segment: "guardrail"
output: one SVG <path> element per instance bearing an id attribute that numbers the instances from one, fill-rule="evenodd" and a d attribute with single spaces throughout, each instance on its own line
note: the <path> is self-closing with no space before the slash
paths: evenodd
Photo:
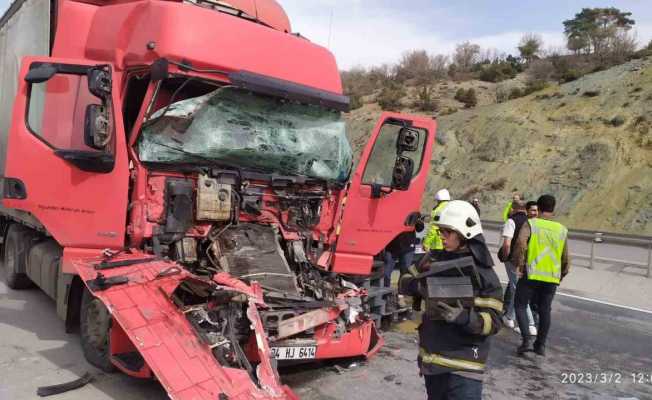
<path id="1" fill-rule="evenodd" d="M 603 263 L 628 267 L 634 267 L 646 270 L 646 278 L 652 277 L 652 237 L 639 235 L 620 234 L 583 230 L 569 230 L 568 238 L 576 240 L 590 241 L 591 245 L 590 254 L 571 253 L 572 259 L 588 261 L 588 265 L 578 265 L 590 269 L 594 269 L 596 263 Z M 647 249 L 647 263 L 597 256 L 596 253 L 596 247 L 603 243 L 611 243 Z M 500 230 L 504 222 L 487 220 L 483 220 L 482 223 L 484 228 L 492 230 Z M 498 243 L 489 245 L 498 247 L 501 245 L 499 236 Z"/>

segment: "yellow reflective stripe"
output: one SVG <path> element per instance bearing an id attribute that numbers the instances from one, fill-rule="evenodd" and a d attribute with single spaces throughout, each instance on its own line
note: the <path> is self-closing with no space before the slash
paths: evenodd
<path id="1" fill-rule="evenodd" d="M 415 265 L 412 265 L 408 268 L 408 272 L 412 275 L 416 277 L 419 273 Z"/>
<path id="2" fill-rule="evenodd" d="M 488 298 L 476 297 L 474 300 L 474 305 L 477 307 L 488 308 L 501 312 L 503 311 L 503 303 L 500 301 L 496 299 L 492 298 Z"/>
<path id="3" fill-rule="evenodd" d="M 425 349 L 421 348 L 419 354 L 422 362 L 430 364 L 434 364 L 454 369 L 460 369 L 478 371 L 483 371 L 485 367 L 485 363 L 481 363 L 464 360 L 448 358 L 434 353 L 428 353 Z"/>
<path id="4" fill-rule="evenodd" d="M 483 328 L 481 334 L 485 336 L 487 336 L 491 333 L 492 325 L 492 319 L 490 315 L 485 312 L 481 312 L 478 314 L 482 317 L 483 321 Z"/>

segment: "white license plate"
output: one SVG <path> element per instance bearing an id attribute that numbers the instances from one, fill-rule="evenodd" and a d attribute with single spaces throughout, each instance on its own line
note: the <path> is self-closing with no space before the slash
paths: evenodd
<path id="1" fill-rule="evenodd" d="M 275 359 L 280 360 L 290 360 L 313 359 L 316 357 L 316 346 L 303 346 L 299 347 L 272 347 L 271 349 L 272 355 Z"/>

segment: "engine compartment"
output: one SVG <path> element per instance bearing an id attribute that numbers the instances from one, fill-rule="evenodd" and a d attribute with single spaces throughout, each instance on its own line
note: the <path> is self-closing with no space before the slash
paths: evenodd
<path id="1" fill-rule="evenodd" d="M 341 201 L 342 188 L 330 186 L 323 181 L 220 169 L 204 169 L 197 173 L 148 172 L 146 197 L 132 217 L 132 224 L 136 224 L 138 216 L 142 216 L 139 228 L 143 233 L 141 248 L 155 256 L 177 262 L 194 275 L 211 279 L 217 274 L 225 273 L 246 284 L 255 284 L 262 289 L 265 307 L 257 309 L 270 342 L 284 346 L 311 345 L 314 350 L 319 335 L 340 337 L 369 321 L 361 299 L 366 292 L 339 275 L 327 271 L 334 240 L 338 205 Z M 242 359 L 242 349 L 246 349 L 246 315 L 246 300 L 223 293 L 219 301 L 215 300 L 215 292 L 181 285 L 175 300 L 197 332 L 214 351 L 215 356 L 221 364 L 250 369 Z M 316 358 L 313 350 L 305 358 Z"/>

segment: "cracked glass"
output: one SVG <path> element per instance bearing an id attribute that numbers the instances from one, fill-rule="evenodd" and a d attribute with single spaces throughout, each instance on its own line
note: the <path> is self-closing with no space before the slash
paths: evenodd
<path id="1" fill-rule="evenodd" d="M 342 182 L 348 179 L 352 162 L 352 151 L 346 136 L 345 122 L 340 113 L 317 106 L 301 104 L 271 97 L 259 95 L 233 87 L 223 87 L 205 95 L 176 102 L 166 109 L 159 110 L 150 118 L 139 139 L 139 156 L 142 162 L 169 163 L 212 163 L 250 169 L 263 172 L 290 175 L 297 175 Z"/>

